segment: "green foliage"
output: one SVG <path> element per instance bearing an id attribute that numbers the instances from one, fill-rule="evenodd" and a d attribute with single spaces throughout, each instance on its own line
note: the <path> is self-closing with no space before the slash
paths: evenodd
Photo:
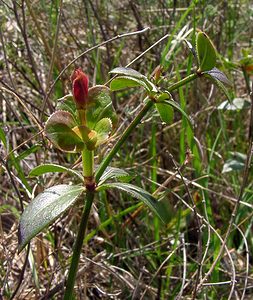
<path id="1" fill-rule="evenodd" d="M 5 1 L 0 10 L 2 21 L 0 36 L 1 46 L 1 83 L 0 174 L 2 186 L 0 212 L 1 242 L 5 249 L 0 266 L 3 286 L 1 291 L 5 299 L 25 298 L 29 289 L 29 297 L 62 298 L 62 292 L 58 293 L 53 281 L 50 288 L 48 280 L 52 274 L 69 282 L 65 277 L 68 267 L 78 260 L 77 241 L 82 254 L 87 247 L 91 259 L 100 258 L 99 264 L 106 258 L 107 269 L 94 275 L 93 268 L 88 268 L 86 272 L 93 286 L 99 286 L 99 290 L 87 287 L 87 296 L 129 298 L 158 299 L 191 298 L 226 299 L 251 297 L 249 280 L 252 276 L 251 254 L 253 250 L 252 233 L 252 169 L 243 190 L 245 164 L 249 138 L 251 77 L 253 70 L 251 31 L 252 10 L 248 0 L 234 3 L 202 1 L 169 1 L 165 2 L 145 1 L 124 3 L 124 14 L 120 13 L 123 3 L 112 1 L 99 1 L 63 2 L 58 0 L 53 2 L 38 1 L 35 6 L 28 1 L 23 5 L 13 1 L 11 6 Z M 15 285 L 17 269 L 23 267 L 14 255 L 11 265 L 4 263 L 16 247 L 14 230 L 24 205 L 28 211 L 32 204 L 27 204 L 35 188 L 39 191 L 55 184 L 73 185 L 76 181 L 83 185 L 84 212 L 67 218 L 71 223 L 54 227 L 31 244 L 26 271 L 27 280 Z M 77 110 L 71 94 L 54 101 L 72 89 L 68 80 L 74 65 L 83 66 L 91 84 L 107 84 L 89 88 L 89 104 L 82 112 Z M 230 234 L 224 251 L 207 282 L 193 295 L 194 287 L 209 270 L 220 249 L 230 221 L 240 227 L 241 233 L 235 225 Z M 71 153 L 63 153 L 48 146 L 42 127 L 55 108 L 63 113 L 65 120 L 51 116 L 53 125 L 48 136 L 60 148 Z M 87 225 L 89 213 L 87 194 L 95 196 L 92 219 Z M 125 288 L 117 279 L 127 274 L 128 282 L 133 283 L 138 277 L 138 290 L 131 283 Z M 151 29 L 137 35 L 131 31 L 136 23 Z M 231 217 L 235 203 L 242 189 L 240 208 L 235 218 Z M 165 226 L 157 215 L 166 212 L 165 217 L 171 220 Z M 83 294 L 83 282 L 79 276 L 75 283 Z M 134 179 L 135 186 L 119 186 Z M 57 196 L 51 205 L 60 205 Z M 120 37 L 113 38 L 116 33 L 128 33 Z M 198 218 L 201 224 L 200 235 L 197 225 Z M 127 64 L 132 68 L 115 67 Z M 206 31 L 196 34 L 199 27 Z M 75 272 L 69 275 L 75 282 Z M 12 295 L 13 285 L 18 293 Z M 145 276 L 140 272 L 145 265 Z M 192 209 L 199 213 L 196 219 Z M 120 117 L 118 124 L 115 109 Z M 111 42 L 103 42 L 111 36 Z M 159 200 L 163 194 L 164 204 Z M 89 245 L 82 248 L 83 241 Z M 109 138 L 114 129 L 116 134 Z M 102 45 L 96 45 L 102 39 Z"/>
<path id="2" fill-rule="evenodd" d="M 32 201 L 26 208 L 21 217 L 19 225 L 19 251 L 21 251 L 34 236 L 40 232 L 47 226 L 57 219 L 57 218 L 74 204 L 78 198 L 84 191 L 84 187 L 71 185 L 57 185 L 47 189 L 32 200 Z"/>
<path id="3" fill-rule="evenodd" d="M 77 125 L 75 120 L 73 116 L 68 112 L 59 110 L 52 114 L 48 120 L 46 124 L 45 129 L 46 134 L 55 146 L 61 150 L 67 152 L 80 152 L 84 147 L 84 142 L 79 135 L 75 133 L 74 129 Z"/>
<path id="4" fill-rule="evenodd" d="M 155 93 L 157 92 L 157 88 L 156 87 L 148 78 L 137 71 L 133 69 L 129 68 L 118 67 L 114 69 L 109 73 L 119 75 L 117 78 L 113 79 L 110 85 L 111 90 L 115 91 L 123 89 L 129 87 L 135 87 L 140 86 L 144 87 L 149 94 Z"/>
<path id="5" fill-rule="evenodd" d="M 132 178 L 125 170 L 118 168 L 111 167 L 107 167 L 103 174 L 100 178 L 99 185 L 100 185 L 106 181 L 112 179 L 117 179 L 127 181 L 131 179 Z"/>
<path id="6" fill-rule="evenodd" d="M 107 87 L 100 85 L 102 86 L 96 86 L 89 89 L 88 100 L 88 104 L 85 110 L 81 110 L 77 111 L 73 99 L 73 97 L 68 95 L 60 99 L 59 103 L 57 105 L 57 111 L 51 115 L 46 124 L 45 129 L 46 134 L 55 146 L 61 150 L 67 152 L 81 152 L 85 147 L 89 150 L 93 150 L 103 143 L 107 141 L 112 130 L 112 125 L 115 125 L 117 121 L 117 117 L 113 107 L 110 95 L 110 91 Z M 81 124 L 77 116 L 79 112 L 79 117 L 84 118 L 85 125 Z"/>
<path id="7" fill-rule="evenodd" d="M 196 42 L 197 53 L 199 68 L 198 72 L 200 72 L 209 71 L 215 67 L 216 63 L 216 51 L 213 45 L 213 44 L 207 35 L 203 32 L 199 32 L 197 35 Z"/>
<path id="8" fill-rule="evenodd" d="M 131 196 L 139 200 L 144 202 L 164 223 L 168 222 L 169 213 L 167 212 L 166 207 L 163 202 L 160 202 L 156 199 L 149 193 L 141 188 L 131 184 L 127 183 L 110 183 L 106 184 L 102 184 L 98 189 L 99 190 L 104 190 L 108 189 L 113 188 L 123 191 L 127 193 Z"/>
<path id="9" fill-rule="evenodd" d="M 167 124 L 168 124 L 172 123 L 174 115 L 174 113 L 173 108 L 169 105 L 165 103 L 156 103 L 156 108 L 159 113 L 161 120 Z"/>
<path id="10" fill-rule="evenodd" d="M 106 118 L 111 120 L 113 126 L 115 126 L 117 122 L 117 116 L 113 107 L 112 102 L 110 95 L 110 91 L 107 87 L 102 85 L 98 85 L 93 87 L 89 89 L 89 101 L 88 106 L 86 110 L 86 117 L 87 125 L 90 129 L 94 129 L 96 125 L 101 119 Z"/>
<path id="11" fill-rule="evenodd" d="M 79 172 L 72 169 L 68 168 L 55 164 L 43 164 L 34 168 L 30 171 L 29 176 L 32 177 L 40 176 L 47 173 L 68 172 L 66 173 L 77 176 L 82 181 L 83 181 L 83 177 Z"/>

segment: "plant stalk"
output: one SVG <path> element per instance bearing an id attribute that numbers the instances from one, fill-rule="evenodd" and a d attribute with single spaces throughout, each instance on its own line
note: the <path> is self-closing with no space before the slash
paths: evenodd
<path id="1" fill-rule="evenodd" d="M 95 177 L 95 181 L 98 182 L 104 171 L 120 148 L 125 141 L 134 129 L 135 129 L 142 119 L 150 109 L 153 105 L 154 103 L 152 100 L 148 100 L 148 101 L 142 109 L 136 116 L 132 122 L 125 130 L 122 135 L 112 149 L 99 166 L 96 172 Z"/>
<path id="2" fill-rule="evenodd" d="M 73 293 L 76 276 L 82 248 L 85 234 L 88 221 L 90 212 L 92 205 L 94 197 L 94 192 L 92 191 L 87 191 L 86 196 L 86 200 L 85 207 L 84 207 L 82 215 L 78 233 L 75 243 L 69 272 L 66 284 L 66 288 L 64 296 L 64 300 L 71 300 L 73 296 Z"/>
<path id="3" fill-rule="evenodd" d="M 94 198 L 95 190 L 94 175 L 93 177 L 94 171 L 94 151 L 90 151 L 86 149 L 82 151 L 82 159 L 83 167 L 84 183 L 86 187 L 86 200 L 84 208 L 82 213 L 81 222 L 78 231 L 77 237 L 74 246 L 72 258 L 69 272 L 66 284 L 66 288 L 64 296 L 64 300 L 71 300 L 73 297 L 73 293 L 76 276 L 81 253 L 84 239 L 88 222 L 90 212 Z"/>
<path id="4" fill-rule="evenodd" d="M 101 163 L 98 168 L 95 175 L 95 180 L 97 184 L 99 180 L 105 170 L 111 161 L 122 145 L 131 133 L 137 126 L 141 121 L 142 119 L 147 113 L 151 108 L 155 102 L 150 99 L 148 101 L 142 109 L 136 116 L 128 128 L 126 128 L 122 135 L 108 154 Z M 174 84 L 169 87 L 167 91 L 170 92 L 177 89 L 182 86 L 194 80 L 198 77 L 201 76 L 195 73 L 188 76 Z"/>
<path id="5" fill-rule="evenodd" d="M 83 152 L 82 150 L 82 154 L 83 172 L 84 178 L 91 177 L 93 176 L 94 172 L 94 151 L 90 151 L 86 149 Z"/>

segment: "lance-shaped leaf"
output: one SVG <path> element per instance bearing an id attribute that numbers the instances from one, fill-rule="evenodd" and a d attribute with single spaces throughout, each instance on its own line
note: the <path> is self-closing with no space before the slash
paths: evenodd
<path id="1" fill-rule="evenodd" d="M 133 78 L 125 76 L 118 76 L 118 77 L 112 80 L 110 84 L 110 88 L 112 91 L 116 91 L 121 90 L 126 88 L 137 87 L 142 87 L 146 90 L 149 91 L 149 88 L 145 81 L 141 80 L 137 78 Z"/>
<path id="2" fill-rule="evenodd" d="M 168 220 L 169 215 L 165 206 L 164 207 L 164 203 L 160 202 L 149 193 L 141 188 L 131 184 L 127 183 L 120 183 L 116 182 L 118 183 L 112 183 L 104 184 L 98 187 L 98 190 L 102 190 L 110 188 L 115 188 L 125 192 L 129 194 L 133 197 L 144 202 L 164 223 L 167 223 L 169 219 Z"/>
<path id="3" fill-rule="evenodd" d="M 219 80 L 214 77 L 209 75 L 210 74 L 205 74 L 205 76 L 209 78 L 221 91 L 225 94 L 228 99 L 229 102 L 233 101 L 232 100 L 231 96 L 228 90 L 224 84 Z"/>
<path id="4" fill-rule="evenodd" d="M 52 114 L 48 120 L 46 124 L 45 129 L 46 134 L 53 144 L 58 148 L 63 151 L 68 152 L 80 152 L 84 147 L 84 143 L 81 139 L 72 129 L 77 125 L 75 120 L 72 115 L 68 112 L 59 110 Z"/>
<path id="5" fill-rule="evenodd" d="M 83 177 L 82 174 L 75 170 L 61 166 L 62 165 L 52 164 L 43 164 L 34 168 L 30 171 L 29 176 L 32 177 L 39 176 L 48 173 L 66 172 L 76 176 L 83 181 Z"/>
<path id="6" fill-rule="evenodd" d="M 109 118 L 111 121 L 114 127 L 117 122 L 117 116 L 112 104 L 112 102 L 110 94 L 110 89 L 105 86 L 99 85 L 98 85 L 89 89 L 89 95 L 88 106 L 86 112 L 86 120 L 87 124 L 86 124 L 90 129 L 94 129 L 95 125 L 102 119 L 105 118 Z"/>
<path id="7" fill-rule="evenodd" d="M 192 123 L 189 117 L 183 109 L 173 100 L 165 100 L 162 102 L 160 103 L 164 103 L 171 106 L 177 110 L 185 117 L 188 122 L 188 123 L 190 126 L 191 130 L 193 130 L 193 128 Z"/>
<path id="8" fill-rule="evenodd" d="M 145 79 L 146 77 L 142 74 L 135 70 L 131 68 L 119 67 L 117 67 L 115 68 L 108 73 L 114 74 L 123 75 L 135 78 L 141 79 Z"/>
<path id="9" fill-rule="evenodd" d="M 19 251 L 21 251 L 31 239 L 44 229 L 47 226 L 57 219 L 60 215 L 72 206 L 78 198 L 84 191 L 84 187 L 79 186 L 63 185 L 57 185 L 47 189 L 43 192 L 34 198 L 31 202 L 25 209 L 22 215 L 20 220 L 18 233 L 19 241 Z"/>
<path id="10" fill-rule="evenodd" d="M 214 46 L 208 36 L 203 32 L 199 32 L 197 35 L 196 42 L 197 53 L 199 66 L 199 70 L 197 71 L 201 72 L 208 71 L 214 68 L 216 63 L 216 51 Z"/>
<path id="11" fill-rule="evenodd" d="M 114 178 L 124 181 L 130 181 L 132 178 L 132 176 L 128 174 L 125 170 L 119 168 L 111 167 L 107 167 L 103 174 L 100 178 L 98 185 L 100 185 L 107 180 Z"/>
<path id="12" fill-rule="evenodd" d="M 148 92 L 154 92 L 156 93 L 158 91 L 156 86 L 145 76 L 134 69 L 121 67 L 117 67 L 108 73 L 120 75 L 118 77 L 114 79 L 113 79 L 110 85 L 111 90 L 115 91 L 123 89 L 129 87 L 135 87 L 140 86 L 144 87 L 147 91 Z"/>

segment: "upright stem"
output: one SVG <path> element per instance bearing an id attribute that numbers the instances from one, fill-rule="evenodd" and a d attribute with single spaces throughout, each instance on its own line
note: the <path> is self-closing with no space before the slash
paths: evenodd
<path id="1" fill-rule="evenodd" d="M 73 296 L 74 285 L 78 268 L 79 261 L 85 235 L 89 217 L 90 212 L 94 198 L 95 185 L 94 182 L 94 151 L 90 151 L 86 149 L 82 151 L 83 172 L 84 178 L 84 183 L 86 187 L 86 200 L 84 208 L 82 214 L 81 221 L 78 232 L 76 240 L 74 245 L 73 254 L 72 258 L 69 272 L 66 284 L 66 288 L 64 296 L 64 300 L 71 300 Z"/>
<path id="2" fill-rule="evenodd" d="M 95 177 L 95 181 L 98 182 L 104 171 L 120 148 L 130 134 L 136 127 L 140 122 L 142 119 L 153 105 L 155 103 L 151 100 L 148 100 L 148 101 L 129 126 L 125 130 L 120 138 L 99 166 L 96 172 Z"/>
<path id="3" fill-rule="evenodd" d="M 83 173 L 84 177 L 90 177 L 94 175 L 94 151 L 90 151 L 85 149 L 86 150 L 82 151 L 82 157 L 83 169 Z"/>
<path id="4" fill-rule="evenodd" d="M 126 128 L 122 135 L 108 154 L 101 163 L 96 172 L 95 177 L 95 181 L 98 182 L 103 173 L 111 161 L 122 145 L 134 129 L 135 129 L 142 119 L 147 113 L 150 110 L 154 103 L 153 101 L 149 99 L 148 101 L 142 109 L 137 115 L 129 126 L 130 127 Z M 191 74 L 178 82 L 170 86 L 167 91 L 171 92 L 186 84 L 195 79 L 201 75 L 195 74 Z"/>
<path id="5" fill-rule="evenodd" d="M 79 228 L 78 234 L 75 242 L 71 264 L 67 280 L 65 293 L 64 296 L 64 300 L 71 300 L 73 296 L 73 293 L 76 276 L 77 271 L 81 253 L 83 242 L 85 235 L 87 225 L 89 216 L 93 201 L 94 197 L 94 192 L 92 191 L 88 191 L 87 190 L 85 207 L 84 207 Z"/>

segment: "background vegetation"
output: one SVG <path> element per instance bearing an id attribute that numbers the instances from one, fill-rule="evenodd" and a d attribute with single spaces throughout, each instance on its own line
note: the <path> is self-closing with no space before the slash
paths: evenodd
<path id="1" fill-rule="evenodd" d="M 0 278 L 1 296 L 7 299 L 62 299 L 62 292 L 74 240 L 79 222 L 80 203 L 32 241 L 29 255 L 24 251 L 18 254 L 17 228 L 21 212 L 34 196 L 54 183 L 74 183 L 75 179 L 66 174 L 51 174 L 38 178 L 28 178 L 30 170 L 43 163 L 49 162 L 80 169 L 78 154 L 64 154 L 52 147 L 43 134 L 43 127 L 48 117 L 54 110 L 58 98 L 70 92 L 70 75 L 74 68 L 80 66 L 89 76 L 91 84 L 103 84 L 110 79 L 108 72 L 114 67 L 128 65 L 151 78 L 159 65 L 162 69 L 162 79 L 160 85 L 164 88 L 190 73 L 197 65 L 184 39 L 194 44 L 197 27 L 207 33 L 212 40 L 219 54 L 218 66 L 227 76 L 232 84 L 226 95 L 206 79 L 198 79 L 173 93 L 173 97 L 190 117 L 194 126 L 194 138 L 190 132 L 186 119 L 177 112 L 171 125 L 164 125 L 156 113 L 151 112 L 121 149 L 112 165 L 126 169 L 132 176 L 132 181 L 150 192 L 164 192 L 164 200 L 170 211 L 170 221 L 165 227 L 147 208 L 141 208 L 136 199 L 114 192 L 106 192 L 96 199 L 88 227 L 87 244 L 83 249 L 76 287 L 76 299 L 85 299 L 86 294 L 92 299 L 180 299 L 190 299 L 194 293 L 195 281 L 200 270 L 199 284 L 211 267 L 221 248 L 230 222 L 232 227 L 225 248 L 210 275 L 200 286 L 195 296 L 199 299 L 252 299 L 253 275 L 252 270 L 253 236 L 252 228 L 253 218 L 253 174 L 245 168 L 250 138 L 250 90 L 252 78 L 253 6 L 250 0 L 218 1 L 162 1 L 112 1 L 34 1 L 26 0 L 15 1 L 1 0 L 0 5 L 1 26 L 0 31 L 1 46 L 0 51 L 0 124 L 0 181 Z M 119 117 L 118 127 L 108 144 L 102 146 L 96 160 L 98 164 L 142 106 L 145 93 L 140 89 L 129 89 L 113 94 L 114 105 Z M 93 47 L 120 34 L 136 31 L 149 27 L 145 33 L 118 38 L 99 47 Z M 236 102 L 225 107 L 223 102 L 229 99 Z M 233 210 L 240 200 L 240 206 L 234 217 Z M 157 43 L 167 32 L 169 37 Z M 198 231 L 201 227 L 201 238 Z"/>

